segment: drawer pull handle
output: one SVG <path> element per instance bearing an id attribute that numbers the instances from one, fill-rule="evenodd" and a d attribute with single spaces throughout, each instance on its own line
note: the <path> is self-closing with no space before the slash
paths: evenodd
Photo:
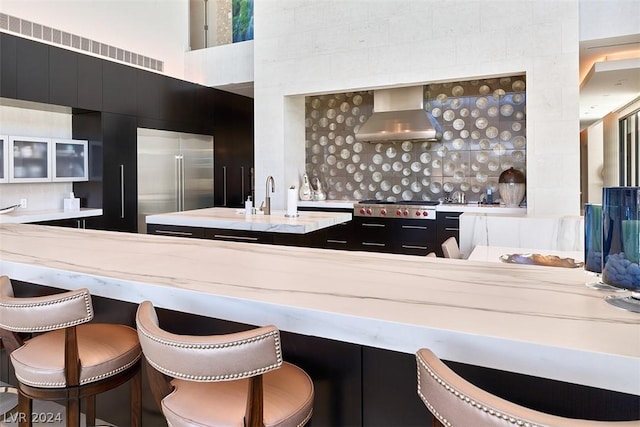
<path id="1" fill-rule="evenodd" d="M 383 228 L 387 226 L 385 224 L 369 223 L 363 223 L 362 226 L 367 227 L 381 227 Z"/>
<path id="2" fill-rule="evenodd" d="M 402 248 L 407 249 L 416 249 L 425 250 L 428 248 L 423 246 L 407 245 L 402 245 Z"/>
<path id="3" fill-rule="evenodd" d="M 402 228 L 405 229 L 415 229 L 426 230 L 429 229 L 425 226 L 420 226 L 406 225 L 402 225 Z"/>
<path id="4" fill-rule="evenodd" d="M 383 243 L 366 242 L 362 242 L 362 245 L 365 246 L 373 246 L 384 247 L 387 245 Z"/>
<path id="5" fill-rule="evenodd" d="M 445 216 L 445 219 L 450 220 L 459 220 L 459 217 L 457 216 Z"/>
<path id="6" fill-rule="evenodd" d="M 174 235 L 177 236 L 191 236 L 194 234 L 190 232 L 186 232 L 167 230 L 156 230 L 155 233 L 156 234 Z"/>
<path id="7" fill-rule="evenodd" d="M 215 234 L 214 237 L 215 238 L 229 239 L 247 241 L 255 241 L 260 240 L 256 237 L 240 236 L 227 235 Z"/>
<path id="8" fill-rule="evenodd" d="M 445 227 L 445 230 L 448 231 L 459 231 L 459 228 L 455 228 Z"/>
<path id="9" fill-rule="evenodd" d="M 345 240 L 339 240 L 327 239 L 326 242 L 329 243 L 334 243 L 345 244 L 348 242 Z"/>

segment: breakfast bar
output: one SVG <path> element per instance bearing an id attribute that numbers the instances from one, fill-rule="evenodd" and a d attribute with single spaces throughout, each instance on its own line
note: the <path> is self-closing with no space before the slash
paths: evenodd
<path id="1" fill-rule="evenodd" d="M 241 243 L 4 223 L 0 228 L 0 273 L 16 281 L 65 289 L 88 288 L 93 295 L 135 304 L 149 299 L 158 307 L 210 318 L 253 325 L 274 324 L 287 333 L 412 355 L 421 347 L 429 347 L 444 360 L 616 392 L 640 397 L 640 316 L 610 306 L 602 300 L 605 294 L 585 287 L 585 270 L 345 251 L 338 257 L 330 250 Z M 407 385 L 414 394 L 414 384 Z"/>

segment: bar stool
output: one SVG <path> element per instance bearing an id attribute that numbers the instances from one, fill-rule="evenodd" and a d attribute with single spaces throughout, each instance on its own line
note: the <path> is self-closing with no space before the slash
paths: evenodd
<path id="1" fill-rule="evenodd" d="M 13 288 L 8 276 L 0 276 L 0 337 L 10 356 L 18 383 L 18 409 L 20 426 L 31 426 L 31 415 L 33 408 L 33 400 L 62 401 L 66 402 L 66 426 L 73 427 L 80 426 L 80 400 L 86 400 L 86 425 L 95 425 L 95 396 L 131 380 L 131 426 L 139 426 L 141 415 L 141 350 L 135 329 L 123 325 L 90 323 L 94 315 L 91 297 L 87 289 L 83 289 L 39 297 L 15 298 Z M 24 342 L 18 333 L 33 332 L 33 337 Z"/>
<path id="2" fill-rule="evenodd" d="M 462 259 L 462 255 L 459 249 L 459 246 L 455 237 L 452 236 L 447 239 L 441 244 L 442 251 L 445 258 Z"/>
<path id="3" fill-rule="evenodd" d="M 418 386 L 417 392 L 425 405 L 433 415 L 433 427 L 452 426 L 496 427 L 530 426 L 535 427 L 550 426 L 559 427 L 623 427 L 640 426 L 640 421 L 619 421 L 615 422 L 593 421 L 567 418 L 536 411 L 510 402 L 487 392 L 470 383 L 458 375 L 445 364 L 432 352 L 428 349 L 421 349 L 416 353 Z"/>
<path id="4" fill-rule="evenodd" d="M 153 395 L 171 427 L 186 426 L 303 426 L 310 420 L 313 407 L 314 389 L 312 381 L 303 369 L 282 361 L 279 330 L 272 325 L 237 333 L 207 336 L 190 336 L 173 334 L 160 328 L 156 311 L 151 302 L 145 301 L 139 306 L 136 317 L 137 329 L 144 356 L 149 364 L 147 372 Z M 169 382 L 164 375 L 174 378 Z"/>

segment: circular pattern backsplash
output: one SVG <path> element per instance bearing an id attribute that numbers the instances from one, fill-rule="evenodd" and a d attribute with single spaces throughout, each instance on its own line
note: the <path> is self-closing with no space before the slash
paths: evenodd
<path id="1" fill-rule="evenodd" d="M 373 91 L 367 91 L 306 97 L 305 125 L 306 129 L 306 171 L 311 177 L 320 179 L 331 200 L 357 200 L 373 198 L 392 201 L 407 200 L 440 200 L 456 190 L 465 193 L 467 201 L 478 201 L 489 186 L 498 195 L 498 178 L 503 171 L 513 167 L 526 173 L 526 85 L 524 75 L 499 78 L 427 85 L 424 89 L 424 106 L 442 126 L 443 136 L 439 142 L 416 142 L 412 141 L 381 143 L 357 142 L 354 134 L 373 112 Z"/>

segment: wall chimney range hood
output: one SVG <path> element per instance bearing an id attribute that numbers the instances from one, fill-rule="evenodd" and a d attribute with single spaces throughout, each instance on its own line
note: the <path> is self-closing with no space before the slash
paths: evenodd
<path id="1" fill-rule="evenodd" d="M 442 132 L 438 123 L 423 107 L 423 87 L 410 87 L 374 90 L 374 101 L 373 114 L 359 129 L 355 135 L 356 140 L 364 142 L 386 142 L 410 140 L 417 141 L 437 141 L 441 139 Z"/>

